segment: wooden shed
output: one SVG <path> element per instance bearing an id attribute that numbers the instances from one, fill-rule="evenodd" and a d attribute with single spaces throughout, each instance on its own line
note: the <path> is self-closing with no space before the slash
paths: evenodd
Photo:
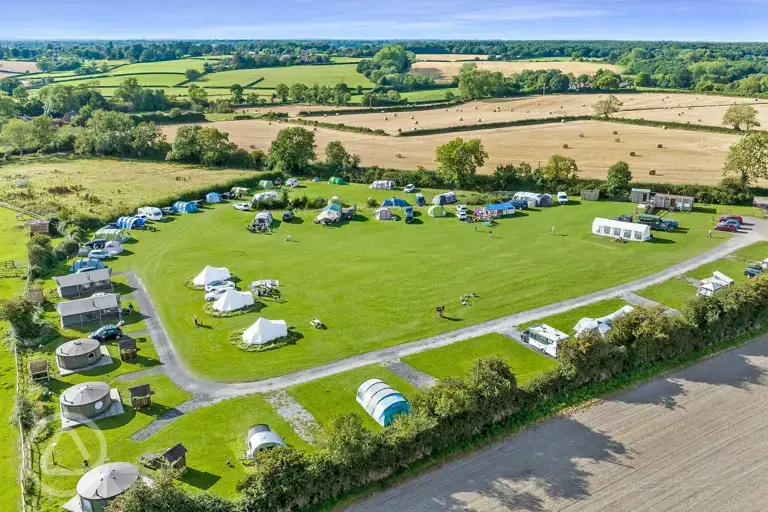
<path id="1" fill-rule="evenodd" d="M 120 353 L 120 357 L 122 361 L 129 361 L 137 358 L 137 352 L 136 339 L 127 339 L 118 341 L 118 348 Z"/>
<path id="2" fill-rule="evenodd" d="M 582 201 L 595 201 L 599 200 L 600 190 L 598 189 L 583 189 L 580 196 Z"/>
<path id="3" fill-rule="evenodd" d="M 30 235 L 38 234 L 39 233 L 46 234 L 50 234 L 50 221 L 45 219 L 34 219 L 26 222 L 26 223 L 30 230 Z"/>
<path id="4" fill-rule="evenodd" d="M 152 404 L 151 397 L 152 392 L 150 384 L 144 384 L 129 388 L 129 390 L 133 409 L 138 409 L 144 407 L 148 407 Z"/>
<path id="5" fill-rule="evenodd" d="M 40 359 L 36 359 L 29 362 L 29 367 L 30 377 L 34 383 L 35 382 L 45 380 L 46 382 L 50 382 L 49 368 L 47 360 Z"/>
<path id="6" fill-rule="evenodd" d="M 650 201 L 651 195 L 651 189 L 632 188 L 630 195 L 630 201 L 634 203 L 640 204 L 644 204 Z"/>
<path id="7" fill-rule="evenodd" d="M 162 463 L 175 470 L 186 470 L 186 456 L 187 450 L 180 442 L 176 445 L 168 450 L 162 455 Z"/>
<path id="8" fill-rule="evenodd" d="M 42 287 L 38 286 L 30 286 L 27 293 L 27 297 L 29 301 L 33 302 L 39 306 L 42 305 L 45 299 L 44 294 Z"/>

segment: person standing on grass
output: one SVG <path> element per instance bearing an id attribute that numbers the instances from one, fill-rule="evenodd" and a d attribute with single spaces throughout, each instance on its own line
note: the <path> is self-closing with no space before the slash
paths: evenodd
<path id="1" fill-rule="evenodd" d="M 286 235 L 285 241 L 287 242 L 290 242 L 291 240 L 291 236 L 289 233 L 287 234 Z"/>
<path id="2" fill-rule="evenodd" d="M 489 230 L 489 238 L 492 238 L 492 232 L 493 231 Z"/>
<path id="3" fill-rule="evenodd" d="M 553 225 L 551 229 L 551 235 L 554 235 L 555 233 L 555 226 Z"/>
<path id="4" fill-rule="evenodd" d="M 195 326 L 198 327 L 199 327 L 198 318 L 195 312 L 193 315 L 193 321 Z"/>
<path id="5" fill-rule="evenodd" d="M 712 238 L 712 229 L 709 229 L 708 232 L 708 238 Z"/>

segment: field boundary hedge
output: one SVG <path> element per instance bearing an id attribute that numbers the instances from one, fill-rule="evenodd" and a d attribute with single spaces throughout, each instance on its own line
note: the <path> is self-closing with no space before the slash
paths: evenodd
<path id="1" fill-rule="evenodd" d="M 705 132 L 724 134 L 744 135 L 747 132 L 723 126 L 702 125 L 698 125 L 676 122 L 667 122 L 634 118 L 618 118 L 593 116 L 592 120 L 596 121 L 607 122 L 662 128 L 690 131 Z"/>
<path id="2" fill-rule="evenodd" d="M 444 127 L 420 129 L 398 133 L 398 137 L 418 136 L 431 135 L 435 134 L 457 132 L 481 130 L 520 126 L 544 124 L 559 124 L 565 122 L 591 120 L 594 116 L 585 115 L 583 116 L 566 116 L 554 118 L 533 118 L 510 121 L 505 121 L 485 123 L 476 123 L 464 125 L 457 125 Z"/>
<path id="3" fill-rule="evenodd" d="M 390 136 L 387 132 L 382 129 L 373 129 L 366 127 L 347 125 L 340 123 L 331 123 L 316 121 L 312 121 L 299 118 L 282 118 L 277 121 L 283 123 L 296 124 L 306 126 L 319 127 L 329 129 L 373 135 L 382 136 Z"/>

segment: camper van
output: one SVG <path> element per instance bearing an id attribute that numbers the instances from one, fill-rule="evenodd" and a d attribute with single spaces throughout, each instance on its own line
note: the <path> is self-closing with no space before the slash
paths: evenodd
<path id="1" fill-rule="evenodd" d="M 137 212 L 139 216 L 142 216 L 149 220 L 154 221 L 159 221 L 163 220 L 163 214 L 160 208 L 148 206 L 143 207 L 139 207 Z"/>
<path id="2" fill-rule="evenodd" d="M 566 192 L 558 192 L 557 195 L 557 200 L 560 205 L 564 205 L 568 204 L 568 196 Z"/>

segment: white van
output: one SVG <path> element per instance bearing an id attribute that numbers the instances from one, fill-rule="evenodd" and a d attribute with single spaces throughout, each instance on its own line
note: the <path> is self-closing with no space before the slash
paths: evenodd
<path id="1" fill-rule="evenodd" d="M 163 214 L 160 208 L 148 206 L 138 208 L 138 215 L 144 217 L 149 220 L 156 221 L 163 221 Z"/>
<path id="2" fill-rule="evenodd" d="M 462 221 L 466 221 L 467 219 L 467 206 L 463 204 L 460 204 L 456 206 L 456 213 L 458 220 Z"/>
<path id="3" fill-rule="evenodd" d="M 563 205 L 568 204 L 568 196 L 566 192 L 558 192 L 557 195 L 557 199 L 559 204 Z"/>

